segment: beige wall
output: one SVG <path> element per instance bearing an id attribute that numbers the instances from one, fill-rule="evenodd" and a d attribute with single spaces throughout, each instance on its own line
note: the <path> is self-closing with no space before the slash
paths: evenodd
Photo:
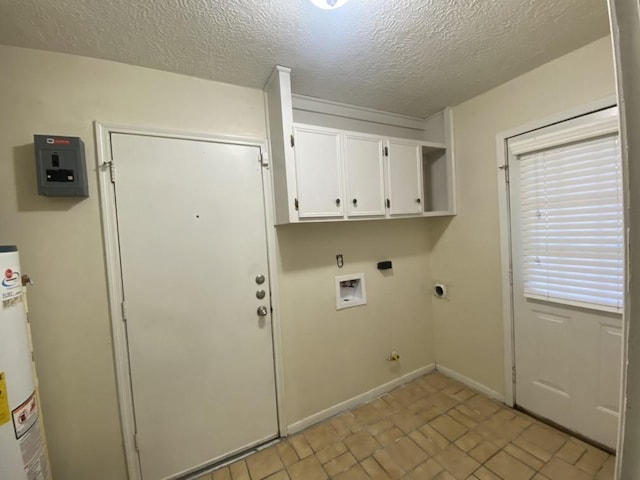
<path id="1" fill-rule="evenodd" d="M 630 245 L 629 255 L 627 259 L 627 273 L 629 280 L 629 288 L 625 301 L 625 315 L 628 320 L 625 338 L 627 343 L 624 350 L 628 355 L 627 362 L 626 383 L 624 391 L 626 405 L 623 404 L 623 420 L 625 427 L 622 433 L 622 455 L 618 455 L 618 475 L 621 480 L 634 480 L 640 477 L 640 458 L 637 453 L 640 442 L 640 413 L 637 407 L 640 401 L 640 328 L 637 324 L 640 317 L 640 238 L 640 138 L 637 133 L 640 128 L 640 92 L 637 88 L 640 77 L 640 2 L 636 0 L 612 0 L 610 4 L 613 21 L 613 30 L 616 43 L 616 64 L 621 110 L 621 130 L 623 163 L 627 185 L 625 200 L 628 206 L 626 220 L 629 229 L 627 238 Z"/>
<path id="2" fill-rule="evenodd" d="M 93 120 L 201 132 L 266 137 L 262 91 L 86 58 L 0 46 L 0 110 L 2 114 L 0 133 L 0 244 L 18 244 L 24 269 L 36 282 L 30 293 L 31 316 L 45 421 L 55 479 L 63 480 L 120 480 L 126 478 L 114 373 L 97 182 Z M 363 222 L 351 225 L 290 225 L 279 230 L 280 276 L 288 419 L 291 423 L 364 392 L 409 371 L 432 362 L 428 286 L 428 221 L 411 220 L 387 222 Z M 36 133 L 82 136 L 86 145 L 90 197 L 84 200 L 39 197 L 36 191 L 32 135 Z M 333 276 L 345 272 L 364 272 L 367 276 L 370 305 L 335 312 Z M 388 258 L 394 261 L 394 275 L 384 276 L 375 270 L 375 262 Z M 401 368 L 391 369 L 384 358 L 392 348 L 401 353 Z M 345 254 L 345 268 L 339 272 L 334 264 L 337 252 Z"/>
<path id="3" fill-rule="evenodd" d="M 287 420 L 290 424 L 433 362 L 430 284 L 428 269 L 429 220 L 421 219 L 401 220 L 278 226 L 279 249 L 281 261 L 279 278 L 283 327 Z M 368 304 L 335 312 L 335 275 L 365 273 Z M 377 270 L 376 262 L 389 259 L 393 261 L 393 270 L 385 274 Z M 401 355 L 399 364 L 394 366 L 385 360 L 393 349 Z M 344 268 L 336 268 L 336 254 L 344 254 Z"/>
<path id="4" fill-rule="evenodd" d="M 502 393 L 503 389 L 503 350 L 495 135 L 499 132 L 615 93 L 609 38 L 604 38 L 454 108 L 458 181 L 458 216 L 452 219 L 409 220 L 284 226 L 278 229 L 279 277 L 288 423 L 293 423 L 435 360 L 442 364 Z M 0 131 L 0 244 L 19 244 L 24 269 L 36 280 L 30 298 L 34 338 L 48 438 L 56 479 L 120 480 L 126 477 L 115 386 L 95 164 L 92 122 L 96 120 L 193 131 L 265 137 L 262 92 L 99 60 L 0 46 L 0 110 L 4 114 Z M 86 144 L 91 196 L 85 200 L 37 197 L 32 140 L 34 132 L 82 136 Z M 365 272 L 369 305 L 335 312 L 334 275 Z M 433 278 L 449 284 L 449 299 L 432 303 L 428 290 Z M 394 261 L 393 273 L 385 276 L 375 269 L 375 262 L 385 259 Z M 384 359 L 391 349 L 401 352 L 400 366 L 392 369 Z M 345 267 L 339 270 L 334 263 L 338 252 L 345 256 Z M 431 318 L 436 319 L 433 336 Z"/>
<path id="5" fill-rule="evenodd" d="M 18 244 L 23 268 L 37 283 L 29 292 L 34 346 L 40 382 L 45 424 L 55 478 L 67 480 L 117 480 L 126 478 L 114 374 L 96 170 L 93 121 L 98 120 L 198 131 L 265 137 L 261 91 L 247 89 L 103 61 L 16 48 L 0 47 L 0 110 L 2 114 L 0 133 L 0 244 Z M 90 197 L 84 200 L 39 197 L 36 192 L 33 141 L 33 133 L 81 136 L 86 145 Z"/>
<path id="6" fill-rule="evenodd" d="M 500 393 L 504 393 L 503 329 L 496 151 L 496 134 L 615 94 L 614 74 L 610 38 L 606 37 L 523 75 L 455 107 L 453 111 L 455 130 L 455 149 L 458 178 L 458 215 L 451 221 L 441 219 L 432 231 L 431 271 L 433 278 L 449 284 L 449 300 L 433 302 L 435 346 L 437 362 L 491 388 Z"/>

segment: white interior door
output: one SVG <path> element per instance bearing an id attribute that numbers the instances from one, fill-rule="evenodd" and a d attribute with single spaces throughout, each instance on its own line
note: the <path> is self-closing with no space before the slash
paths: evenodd
<path id="1" fill-rule="evenodd" d="M 611 448 L 615 448 L 616 442 L 621 374 L 622 307 L 624 276 L 622 189 L 619 152 L 617 142 L 617 112 L 610 110 L 576 119 L 509 140 L 510 195 L 516 383 L 516 404 L 526 409 Z"/>
<path id="2" fill-rule="evenodd" d="M 277 422 L 265 213 L 261 167 L 258 147 L 210 142 L 112 133 L 111 144 L 117 175 L 115 189 L 134 407 L 140 462 L 144 480 L 170 478 L 277 436 Z M 257 308 L 266 306 L 266 315 L 258 315 Z M 265 299 L 257 299 L 258 290 L 264 290 Z M 264 277 L 264 283 L 256 282 L 259 275 Z"/>

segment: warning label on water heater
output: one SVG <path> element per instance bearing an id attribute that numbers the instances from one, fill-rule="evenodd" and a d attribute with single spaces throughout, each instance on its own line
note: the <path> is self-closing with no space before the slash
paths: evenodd
<path id="1" fill-rule="evenodd" d="M 38 420 L 38 410 L 36 396 L 35 398 L 35 391 L 28 399 L 15 409 L 12 412 L 13 423 L 16 437 L 16 439 L 20 439 Z"/>
<path id="2" fill-rule="evenodd" d="M 0 372 L 0 426 L 1 426 L 12 420 L 11 419 L 11 414 L 9 406 L 7 390 L 6 383 L 6 376 L 5 372 Z"/>
<path id="3" fill-rule="evenodd" d="M 40 423 L 36 422 L 30 430 L 20 439 L 19 444 L 28 480 L 48 480 L 50 476 L 47 459 L 44 446 Z"/>

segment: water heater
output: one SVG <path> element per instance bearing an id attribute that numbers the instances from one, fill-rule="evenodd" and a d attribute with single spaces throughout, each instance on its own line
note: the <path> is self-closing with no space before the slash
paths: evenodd
<path id="1" fill-rule="evenodd" d="M 32 360 L 22 280 L 18 252 L 16 246 L 0 246 L 0 293 L 1 297 L 0 318 L 0 478 L 10 480 L 52 480 L 49 466 L 39 410 Z"/>

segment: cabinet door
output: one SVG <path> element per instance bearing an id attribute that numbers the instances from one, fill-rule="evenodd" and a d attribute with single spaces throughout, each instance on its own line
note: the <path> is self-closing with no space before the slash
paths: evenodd
<path id="1" fill-rule="evenodd" d="M 342 178 L 341 135 L 339 131 L 315 127 L 299 126 L 294 126 L 295 138 L 295 154 L 297 189 L 298 211 L 299 218 L 339 217 L 344 216 Z"/>
<path id="2" fill-rule="evenodd" d="M 416 214 L 422 213 L 422 189 L 420 147 L 418 143 L 408 141 L 388 140 L 387 170 L 387 192 L 389 203 L 389 215 Z"/>
<path id="3" fill-rule="evenodd" d="M 383 216 L 385 213 L 383 153 L 383 142 L 380 137 L 368 136 L 363 136 L 355 134 L 345 134 L 344 159 L 345 164 L 347 213 L 349 217 L 362 216 Z"/>

